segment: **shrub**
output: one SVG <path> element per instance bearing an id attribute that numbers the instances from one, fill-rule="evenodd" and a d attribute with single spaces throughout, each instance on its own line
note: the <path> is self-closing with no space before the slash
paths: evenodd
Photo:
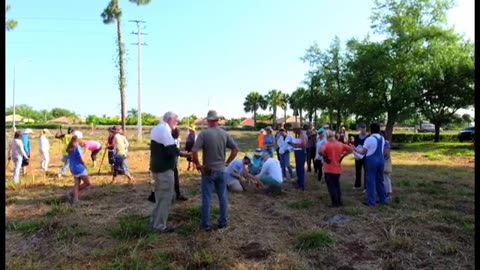
<path id="1" fill-rule="evenodd" d="M 334 247 L 336 241 L 334 236 L 328 232 L 324 230 L 315 230 L 313 231 L 304 232 L 297 236 L 296 241 L 296 248 L 300 250 L 306 250 L 317 249 L 325 247 L 330 248 Z"/>

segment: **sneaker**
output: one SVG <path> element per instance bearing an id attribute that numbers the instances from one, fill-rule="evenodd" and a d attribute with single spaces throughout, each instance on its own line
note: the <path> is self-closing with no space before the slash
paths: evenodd
<path id="1" fill-rule="evenodd" d="M 221 225 L 218 224 L 216 227 L 217 230 L 219 230 L 227 228 L 228 225 L 227 224 Z"/>
<path id="2" fill-rule="evenodd" d="M 189 199 L 185 197 L 182 195 L 178 197 L 177 200 L 182 201 L 188 201 Z"/>
<path id="3" fill-rule="evenodd" d="M 200 228 L 206 232 L 211 232 L 212 230 L 213 229 L 209 226 L 210 227 L 202 227 Z"/>
<path id="4" fill-rule="evenodd" d="M 166 228 L 162 230 L 158 230 L 159 233 L 171 233 L 175 232 L 176 228 L 172 226 L 167 226 Z"/>

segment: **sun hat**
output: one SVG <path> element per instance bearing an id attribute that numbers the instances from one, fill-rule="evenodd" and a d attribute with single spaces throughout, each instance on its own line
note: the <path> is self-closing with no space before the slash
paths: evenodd
<path id="1" fill-rule="evenodd" d="M 194 125 L 192 125 L 187 128 L 190 130 L 195 131 L 196 130 Z"/>
<path id="2" fill-rule="evenodd" d="M 24 134 L 30 134 L 34 132 L 29 128 L 28 128 L 24 130 L 23 133 Z"/>
<path id="3" fill-rule="evenodd" d="M 254 154 L 258 156 L 260 156 L 262 154 L 263 150 L 260 148 L 258 148 L 256 149 Z"/>
<path id="4" fill-rule="evenodd" d="M 82 132 L 78 131 L 74 131 L 72 134 L 72 136 L 80 139 L 84 137 L 83 136 Z"/>

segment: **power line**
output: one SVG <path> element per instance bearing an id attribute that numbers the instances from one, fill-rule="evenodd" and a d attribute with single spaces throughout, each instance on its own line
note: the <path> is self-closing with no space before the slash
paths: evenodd
<path id="1" fill-rule="evenodd" d="M 135 45 L 139 46 L 138 47 L 138 108 L 137 112 L 138 120 L 137 118 L 138 133 L 137 140 L 141 142 L 143 133 L 142 130 L 142 121 L 141 100 L 141 46 L 147 44 L 141 42 L 141 35 L 146 35 L 146 33 L 142 33 L 141 30 L 140 24 L 142 23 L 146 23 L 145 21 L 135 20 L 129 20 L 129 22 L 133 22 L 136 23 L 137 27 L 137 32 L 133 32 L 130 34 L 136 34 L 137 36 L 138 41 Z"/>

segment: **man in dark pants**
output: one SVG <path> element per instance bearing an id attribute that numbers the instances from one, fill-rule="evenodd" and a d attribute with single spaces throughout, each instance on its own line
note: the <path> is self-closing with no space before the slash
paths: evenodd
<path id="1" fill-rule="evenodd" d="M 312 124 L 310 124 L 307 133 L 308 138 L 307 143 L 307 172 L 311 172 L 311 167 L 313 161 L 314 164 L 314 170 L 315 168 L 315 159 L 316 151 L 317 133 Z"/>
<path id="2" fill-rule="evenodd" d="M 361 189 L 361 181 L 362 169 L 363 167 L 364 181 L 364 191 L 366 188 L 366 178 L 365 161 L 365 157 L 363 157 L 363 158 L 359 160 L 355 159 L 355 180 L 354 189 L 357 190 Z M 354 136 L 354 146 L 355 148 L 360 145 L 362 147 L 366 139 L 369 135 L 366 131 L 366 125 L 364 122 L 360 122 L 358 125 L 359 132 L 360 133 Z"/>

